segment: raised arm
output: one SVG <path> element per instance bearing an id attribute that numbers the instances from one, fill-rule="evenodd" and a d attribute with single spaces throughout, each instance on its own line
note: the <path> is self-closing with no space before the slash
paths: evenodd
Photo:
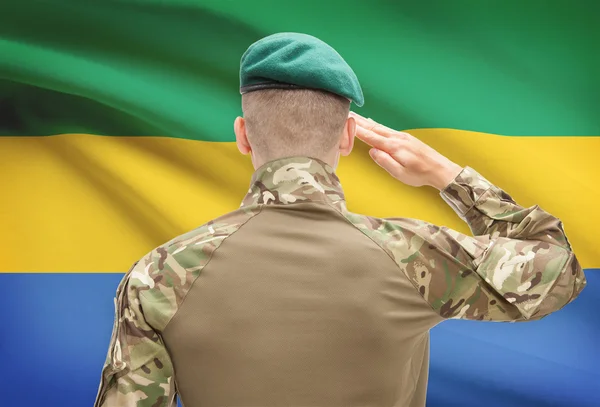
<path id="1" fill-rule="evenodd" d="M 376 148 L 371 154 L 374 160 L 397 179 L 414 186 L 429 185 L 441 190 L 441 196 L 469 225 L 475 236 L 468 236 L 448 228 L 409 219 L 389 219 L 383 230 L 406 244 L 387 244 L 386 248 L 396 260 L 399 266 L 430 306 L 442 317 L 481 320 L 514 321 L 540 318 L 563 307 L 580 293 L 586 282 L 582 269 L 571 249 L 559 219 L 544 211 L 538 205 L 528 208 L 521 207 L 505 192 L 492 184 L 470 167 L 460 167 L 407 133 L 401 133 L 355 115 L 358 126 L 357 137 Z"/>

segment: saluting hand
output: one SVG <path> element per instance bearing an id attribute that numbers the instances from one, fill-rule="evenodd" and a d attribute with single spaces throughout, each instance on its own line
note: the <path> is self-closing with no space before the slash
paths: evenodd
<path id="1" fill-rule="evenodd" d="M 453 162 L 432 148 L 408 133 L 396 131 L 364 117 L 351 111 L 349 115 L 355 119 L 357 126 L 356 137 L 373 147 L 369 152 L 372 159 L 395 178 L 404 183 L 411 186 L 420 186 L 427 185 L 432 186 L 439 190 L 443 189 L 462 171 L 462 167 Z"/>

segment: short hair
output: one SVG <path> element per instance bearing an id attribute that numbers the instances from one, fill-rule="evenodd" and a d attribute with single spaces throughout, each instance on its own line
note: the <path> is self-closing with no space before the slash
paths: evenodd
<path id="1" fill-rule="evenodd" d="M 339 142 L 349 113 L 350 101 L 344 97 L 325 91 L 309 89 L 265 89 L 242 94 L 242 108 L 246 125 L 248 140 L 253 150 L 262 160 L 267 161 L 285 157 L 298 156 L 307 156 L 321 159 L 334 149 Z"/>

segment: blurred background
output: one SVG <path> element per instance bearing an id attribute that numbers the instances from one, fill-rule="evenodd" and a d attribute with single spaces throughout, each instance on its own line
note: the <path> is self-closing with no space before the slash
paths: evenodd
<path id="1" fill-rule="evenodd" d="M 331 44 L 352 66 L 362 84 L 366 104 L 356 112 L 417 136 L 461 165 L 470 165 L 526 207 L 537 204 L 562 220 L 570 243 L 587 272 L 588 286 L 577 300 L 555 315 L 531 323 L 503 324 L 448 321 L 433 329 L 428 407 L 499 406 L 600 406 L 597 337 L 600 332 L 600 290 L 598 237 L 600 190 L 600 55 L 599 5 L 595 1 L 519 0 L 338 1 L 114 0 L 1 0 L 0 9 L 0 406 L 92 406 L 112 329 L 113 299 L 118 282 L 133 263 L 159 244 L 238 207 L 247 190 L 253 170 L 249 158 L 239 155 L 234 143 L 233 120 L 241 114 L 238 73 L 240 56 L 251 43 L 274 32 L 289 31 L 311 34 Z M 439 197 L 436 190 L 403 186 L 370 161 L 365 144 L 357 142 L 356 150 L 338 168 L 350 210 L 375 216 L 419 218 L 469 233 L 469 229 Z"/>

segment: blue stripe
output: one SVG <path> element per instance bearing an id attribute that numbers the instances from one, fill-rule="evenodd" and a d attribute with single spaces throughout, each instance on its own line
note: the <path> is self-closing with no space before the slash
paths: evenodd
<path id="1" fill-rule="evenodd" d="M 600 364 L 600 349 L 596 341 L 600 334 L 600 315 L 597 311 L 600 300 L 600 269 L 587 269 L 588 285 L 579 298 L 563 310 L 540 321 L 512 324 L 481 323 L 465 321 L 446 321 L 432 331 L 432 349 L 428 407 L 477 407 L 533 406 L 600 407 L 600 395 L 597 391 L 600 378 L 597 368 Z M 101 366 L 104 361 L 111 332 L 113 315 L 113 296 L 122 274 L 0 274 L 0 306 L 2 310 L 0 344 L 0 405 L 27 407 L 49 406 L 72 407 L 90 406 L 96 394 Z"/>

